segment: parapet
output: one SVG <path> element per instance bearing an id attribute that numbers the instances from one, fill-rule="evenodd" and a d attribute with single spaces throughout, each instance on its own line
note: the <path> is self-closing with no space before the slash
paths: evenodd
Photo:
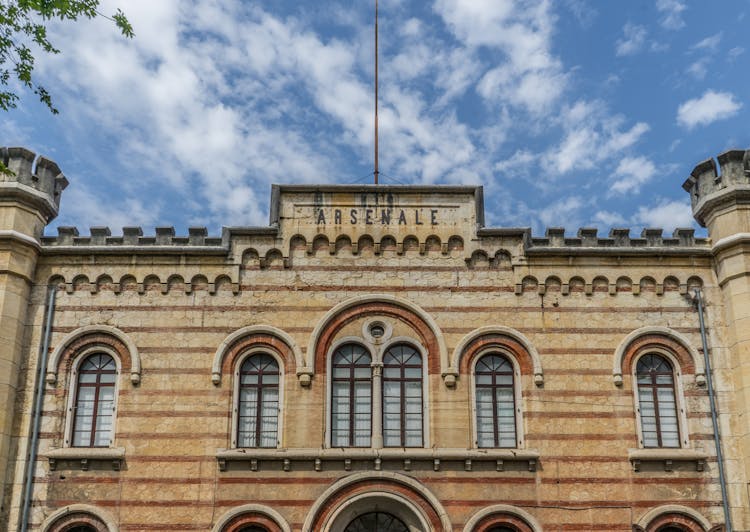
<path id="1" fill-rule="evenodd" d="M 706 217 L 715 205 L 715 201 L 719 201 L 730 193 L 735 192 L 750 195 L 750 150 L 730 150 L 718 155 L 719 171 L 714 159 L 708 159 L 698 164 L 684 183 L 683 188 L 690 193 L 693 212 L 696 219 L 701 225 L 705 226 Z"/>
<path id="2" fill-rule="evenodd" d="M 546 229 L 545 237 L 532 237 L 530 243 L 526 247 L 526 253 L 531 254 L 558 253 L 562 252 L 570 254 L 590 254 L 598 251 L 611 251 L 621 255 L 654 254 L 692 254 L 699 250 L 707 250 L 707 238 L 696 238 L 692 228 L 676 228 L 671 236 L 664 236 L 662 228 L 644 228 L 641 232 L 640 237 L 631 237 L 629 228 L 612 228 L 607 237 L 600 238 L 596 228 L 579 228 L 576 237 L 565 237 L 565 228 L 557 227 Z"/>
<path id="3" fill-rule="evenodd" d="M 22 147 L 1 147 L 0 155 L 4 164 L 10 172 L 0 173 L 0 200 L 7 198 L 16 198 L 30 202 L 36 207 L 41 209 L 48 222 L 56 216 L 59 208 L 61 193 L 68 185 L 68 181 L 55 162 L 42 156 L 37 156 L 34 152 Z"/>

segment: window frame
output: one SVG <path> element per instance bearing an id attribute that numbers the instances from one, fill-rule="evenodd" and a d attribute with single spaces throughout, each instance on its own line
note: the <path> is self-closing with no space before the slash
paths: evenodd
<path id="1" fill-rule="evenodd" d="M 427 420 L 428 412 L 426 406 L 428 402 L 426 391 L 428 387 L 425 383 L 428 382 L 426 376 L 428 361 L 424 351 L 414 344 L 413 340 L 401 337 L 393 339 L 383 346 L 379 362 L 382 366 L 383 370 L 383 374 L 381 384 L 381 395 L 380 399 L 381 407 L 380 411 L 381 419 L 381 427 L 383 438 L 383 448 L 425 448 L 428 444 L 428 425 Z M 393 379 L 401 383 L 401 407 L 400 414 L 401 418 L 400 423 L 401 428 L 400 445 L 393 446 L 385 444 L 385 385 L 386 379 L 384 375 L 385 371 L 385 364 L 384 360 L 385 356 L 390 350 L 400 346 L 405 346 L 413 350 L 420 356 L 421 362 L 420 382 L 421 402 L 421 445 L 415 446 L 404 446 L 405 440 L 406 427 L 404 416 L 404 404 L 405 394 L 404 383 L 409 381 L 403 377 L 397 379 Z"/>
<path id="2" fill-rule="evenodd" d="M 524 405 L 521 387 L 522 381 L 522 376 L 519 363 L 515 356 L 510 351 L 496 345 L 482 350 L 476 353 L 471 362 L 471 382 L 470 393 L 472 435 L 473 447 L 477 449 L 524 449 L 525 436 L 523 418 Z M 515 447 L 480 447 L 479 444 L 477 393 L 477 382 L 476 367 L 479 361 L 486 356 L 490 356 L 496 354 L 502 356 L 509 361 L 513 369 L 513 387 L 514 407 L 515 429 Z"/>
<path id="3" fill-rule="evenodd" d="M 682 374 L 680 363 L 676 356 L 668 350 L 657 346 L 649 346 L 631 360 L 631 374 L 636 424 L 636 431 L 638 442 L 638 448 L 643 449 L 684 449 L 689 447 L 689 434 L 685 399 L 682 378 Z M 646 355 L 655 355 L 665 358 L 672 368 L 673 386 L 679 437 L 679 446 L 646 446 L 644 440 L 643 429 L 637 372 L 638 361 Z M 661 433 L 661 426 L 656 427 Z"/>
<path id="4" fill-rule="evenodd" d="M 115 447 L 115 439 L 117 431 L 118 414 L 118 403 L 120 387 L 120 378 L 122 374 L 121 360 L 116 351 L 100 345 L 94 345 L 81 349 L 72 360 L 67 381 L 68 385 L 66 402 L 64 434 L 64 448 L 81 449 L 110 449 Z M 77 403 L 79 392 L 78 380 L 81 365 L 87 359 L 98 354 L 104 354 L 111 357 L 115 364 L 115 374 L 113 396 L 112 425 L 109 443 L 105 446 L 73 446 Z"/>
<path id="5" fill-rule="evenodd" d="M 272 350 L 262 346 L 256 346 L 246 350 L 239 356 L 236 359 L 232 375 L 233 377 L 231 431 L 230 449 L 277 449 L 283 447 L 283 439 L 284 431 L 283 418 L 285 369 L 282 358 Z M 241 379 L 240 376 L 241 369 L 246 360 L 255 355 L 267 355 L 272 357 L 277 363 L 279 369 L 278 396 L 276 446 L 271 447 L 242 447 L 238 446 L 239 432 L 239 419 Z"/>
<path id="6" fill-rule="evenodd" d="M 374 393 L 373 357 L 371 351 L 361 342 L 346 342 L 338 344 L 331 354 L 329 363 L 330 373 L 329 379 L 330 383 L 329 392 L 329 408 L 327 414 L 330 435 L 329 436 L 331 448 L 371 448 L 373 437 Z M 334 427 L 333 395 L 335 382 L 339 382 L 334 376 L 334 360 L 338 352 L 348 346 L 356 346 L 369 356 L 370 361 L 369 366 L 369 379 L 359 378 L 351 375 L 345 380 L 348 384 L 350 399 L 350 406 L 351 410 L 348 417 L 349 425 L 349 438 L 350 444 L 343 446 L 334 445 L 333 439 Z M 356 400 L 353 395 L 355 383 L 367 381 L 369 382 L 370 399 L 369 424 L 369 443 L 366 445 L 354 445 L 355 435 L 355 413 L 353 409 Z"/>

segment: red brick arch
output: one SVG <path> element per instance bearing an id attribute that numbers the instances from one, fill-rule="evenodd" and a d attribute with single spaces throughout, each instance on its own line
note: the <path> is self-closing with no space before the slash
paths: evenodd
<path id="1" fill-rule="evenodd" d="M 132 364 L 130 351 L 124 342 L 118 338 L 105 332 L 91 332 L 80 336 L 76 338 L 65 347 L 62 357 L 60 359 L 58 368 L 50 368 L 64 371 L 64 377 L 61 382 L 67 382 L 67 378 L 71 371 L 73 362 L 77 355 L 84 350 L 89 350 L 98 348 L 102 348 L 106 351 L 114 351 L 120 359 L 121 371 L 124 375 L 130 373 Z"/>
<path id="2" fill-rule="evenodd" d="M 667 336 L 656 334 L 647 334 L 637 338 L 629 344 L 625 352 L 622 363 L 622 372 L 628 374 L 632 372 L 633 361 L 643 354 L 654 349 L 660 349 L 668 351 L 676 358 L 679 363 L 679 368 L 674 368 L 685 374 L 695 374 L 695 365 L 692 357 L 685 347 L 679 342 L 674 339 Z"/>
<path id="3" fill-rule="evenodd" d="M 428 373 L 433 374 L 440 374 L 440 355 L 437 338 L 429 325 L 417 314 L 397 304 L 383 301 L 372 301 L 346 308 L 326 323 L 325 328 L 321 331 L 315 348 L 314 369 L 316 374 L 324 374 L 326 370 L 326 356 L 338 332 L 346 325 L 357 319 L 373 316 L 388 317 L 398 320 L 412 328 L 417 335 L 415 339 L 425 347 L 428 353 Z"/>
<path id="4" fill-rule="evenodd" d="M 282 340 L 272 334 L 264 333 L 251 333 L 236 340 L 226 351 L 222 360 L 222 365 L 221 369 L 222 375 L 229 375 L 234 367 L 237 359 L 245 352 L 250 349 L 257 348 L 265 349 L 274 353 L 283 361 L 283 370 L 285 374 L 295 374 L 297 369 L 294 354 L 289 346 Z"/>
<path id="5" fill-rule="evenodd" d="M 244 527 L 248 527 L 254 525 L 262 527 L 269 532 L 282 532 L 283 529 L 271 518 L 261 513 L 255 512 L 248 512 L 237 516 L 231 520 L 222 528 L 221 532 L 239 532 Z"/>
<path id="6" fill-rule="evenodd" d="M 519 517 L 507 514 L 494 514 L 484 518 L 471 530 L 465 532 L 490 532 L 493 527 L 499 527 L 501 526 L 509 528 L 515 532 L 534 532 L 531 526 Z"/>
<path id="7" fill-rule="evenodd" d="M 491 333 L 477 337 L 468 344 L 461 354 L 459 372 L 462 375 L 467 375 L 471 373 L 471 369 L 477 357 L 483 355 L 489 350 L 494 349 L 507 352 L 513 356 L 517 362 L 522 374 L 533 374 L 533 362 L 530 355 L 525 347 L 517 340 L 507 335 Z"/>
<path id="8" fill-rule="evenodd" d="M 56 520 L 45 532 L 66 532 L 78 526 L 89 526 L 98 532 L 112 532 L 102 520 L 91 514 L 83 512 L 73 512 L 62 517 Z"/>
<path id="9" fill-rule="evenodd" d="M 443 530 L 443 524 L 437 511 L 424 495 L 410 486 L 391 479 L 381 478 L 370 478 L 349 484 L 333 494 L 320 506 L 317 512 L 313 517 L 309 530 L 314 531 L 323 530 L 325 524 L 334 513 L 348 500 L 361 494 L 374 493 L 388 493 L 409 501 L 420 509 L 428 521 L 432 530 L 438 531 Z"/>

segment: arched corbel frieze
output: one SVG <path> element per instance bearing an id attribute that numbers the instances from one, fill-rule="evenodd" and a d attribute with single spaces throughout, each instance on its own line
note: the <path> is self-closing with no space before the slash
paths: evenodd
<path id="1" fill-rule="evenodd" d="M 437 364 L 432 359 L 429 363 L 435 370 L 445 374 L 449 366 L 448 352 L 442 332 L 433 318 L 416 304 L 404 299 L 388 295 L 367 295 L 353 298 L 338 304 L 329 310 L 317 324 L 311 335 L 307 350 L 307 365 L 297 372 L 312 376 L 324 362 L 327 346 L 338 325 L 356 317 L 364 315 L 391 315 L 396 318 L 406 320 L 416 331 L 421 332 L 429 354 L 433 357 L 437 355 Z"/>
<path id="2" fill-rule="evenodd" d="M 514 329 L 503 326 L 485 326 L 471 332 L 462 338 L 454 349 L 450 367 L 444 376 L 445 384 L 450 387 L 455 386 L 455 380 L 459 374 L 461 360 L 476 342 L 486 337 L 490 344 L 502 345 L 502 338 L 505 337 L 519 344 L 531 363 L 531 368 L 536 386 L 544 385 L 544 374 L 541 359 L 536 349 L 526 336 Z M 523 359 L 518 362 L 523 363 Z"/>
<path id="3" fill-rule="evenodd" d="M 310 376 L 304 372 L 305 362 L 302 353 L 297 345 L 291 337 L 285 332 L 272 326 L 266 325 L 255 325 L 242 328 L 232 333 L 220 344 L 215 353 L 212 368 L 212 383 L 218 386 L 221 382 L 222 376 L 222 368 L 226 355 L 231 351 L 232 347 L 245 338 L 261 335 L 273 337 L 283 343 L 293 355 L 297 375 L 301 385 L 306 386 L 310 385 Z"/>
<path id="4" fill-rule="evenodd" d="M 133 385 L 139 384 L 141 379 L 141 360 L 136 345 L 125 333 L 115 327 L 104 325 L 90 325 L 79 328 L 65 336 L 51 354 L 46 375 L 47 384 L 54 385 L 57 381 L 59 365 L 71 346 L 79 340 L 85 341 L 90 337 L 91 343 L 103 342 L 107 343 L 107 336 L 119 344 L 125 349 L 129 362 L 130 380 Z M 122 360 L 124 367 L 128 361 L 128 359 Z"/>
<path id="5" fill-rule="evenodd" d="M 639 340 L 647 338 L 654 340 L 650 343 L 656 346 L 660 346 L 672 350 L 669 345 L 661 346 L 660 338 L 667 342 L 675 342 L 682 351 L 688 355 L 690 360 L 685 362 L 691 362 L 695 370 L 696 383 L 700 386 L 705 386 L 705 367 L 703 358 L 691 344 L 685 336 L 669 328 L 660 326 L 647 326 L 635 330 L 626 336 L 619 344 L 614 354 L 613 365 L 613 381 L 616 386 L 623 386 L 623 366 L 631 349 Z"/>

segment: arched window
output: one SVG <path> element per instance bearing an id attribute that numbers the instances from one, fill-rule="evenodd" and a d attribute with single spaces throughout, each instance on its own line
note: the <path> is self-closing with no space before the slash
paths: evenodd
<path id="1" fill-rule="evenodd" d="M 335 351 L 332 362 L 331 430 L 331 446 L 336 447 L 363 447 L 370 446 L 372 427 L 372 380 L 371 357 L 367 350 L 358 344 L 346 344 Z"/>
<path id="2" fill-rule="evenodd" d="M 250 526 L 241 528 L 238 532 L 267 532 L 267 530 L 263 527 L 256 525 L 252 525 Z"/>
<path id="3" fill-rule="evenodd" d="M 343 531 L 345 532 L 409 532 L 409 528 L 400 520 L 395 516 L 388 513 L 376 511 L 367 513 L 359 516 L 350 522 Z"/>
<path id="4" fill-rule="evenodd" d="M 72 528 L 66 529 L 66 531 L 64 532 L 97 532 L 95 531 L 97 530 L 90 526 L 85 525 L 82 525 L 78 526 L 73 526 Z"/>
<path id="5" fill-rule="evenodd" d="M 680 447 L 680 437 L 675 388 L 675 379 L 672 365 L 667 358 L 658 354 L 650 353 L 639 358 L 636 368 L 637 390 L 644 447 Z"/>
<path id="6" fill-rule="evenodd" d="M 383 359 L 383 441 L 385 447 L 421 447 L 423 443 L 423 410 L 422 387 L 422 357 L 415 349 L 407 345 L 396 345 L 386 352 Z"/>
<path id="7" fill-rule="evenodd" d="M 97 353 L 86 357 L 79 365 L 75 393 L 72 439 L 72 447 L 107 447 L 112 443 L 114 418 L 115 391 L 117 376 L 117 366 L 112 356 L 102 353 Z"/>
<path id="8" fill-rule="evenodd" d="M 476 417 L 477 443 L 478 447 L 508 447 L 512 448 L 517 446 L 516 429 L 514 375 L 514 367 L 508 358 L 499 354 L 490 354 L 481 357 L 477 362 L 475 370 Z"/>
<path id="9" fill-rule="evenodd" d="M 278 440 L 279 390 L 280 371 L 278 363 L 275 358 L 267 354 L 255 354 L 246 358 L 242 364 L 239 376 L 239 387 L 237 433 L 237 447 L 276 447 Z"/>

